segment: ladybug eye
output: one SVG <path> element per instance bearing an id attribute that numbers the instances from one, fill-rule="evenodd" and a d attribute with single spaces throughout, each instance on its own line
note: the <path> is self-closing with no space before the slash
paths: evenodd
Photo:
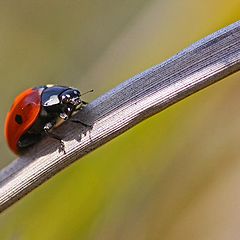
<path id="1" fill-rule="evenodd" d="M 66 93 L 65 98 L 69 100 L 71 97 L 68 93 L 67 95 Z"/>
<path id="2" fill-rule="evenodd" d="M 23 120 L 21 115 L 17 114 L 15 117 L 15 120 L 19 125 L 23 123 Z"/>
<path id="3" fill-rule="evenodd" d="M 64 103 L 68 103 L 71 98 L 72 97 L 68 94 L 64 95 L 62 97 L 62 102 Z"/>

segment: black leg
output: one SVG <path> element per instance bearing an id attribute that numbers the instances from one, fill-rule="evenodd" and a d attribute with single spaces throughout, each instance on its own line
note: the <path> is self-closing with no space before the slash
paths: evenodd
<path id="1" fill-rule="evenodd" d="M 59 117 L 66 121 L 67 120 L 71 117 L 74 111 L 74 108 L 67 107 L 69 108 L 65 109 L 65 111 L 61 113 L 60 113 Z"/>
<path id="2" fill-rule="evenodd" d="M 51 138 L 58 140 L 60 144 L 60 150 L 64 152 L 64 154 L 66 153 L 65 150 L 65 146 L 63 141 L 60 136 L 57 135 L 49 131 L 53 128 L 54 124 L 50 123 L 47 123 L 44 128 L 44 130 L 47 136 L 49 136 Z"/>

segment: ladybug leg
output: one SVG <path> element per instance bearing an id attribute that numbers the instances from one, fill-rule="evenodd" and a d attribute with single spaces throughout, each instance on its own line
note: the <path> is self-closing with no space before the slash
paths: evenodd
<path id="1" fill-rule="evenodd" d="M 75 110 L 75 108 L 68 107 L 65 111 L 65 112 L 60 113 L 59 116 L 61 118 L 64 120 L 66 120 L 70 119 L 70 121 L 75 123 L 79 123 L 86 127 L 92 127 L 92 126 L 88 124 L 81 121 L 82 120 L 75 119 L 71 119 L 71 117 L 73 113 Z"/>
<path id="2" fill-rule="evenodd" d="M 66 153 L 65 150 L 65 146 L 63 141 L 60 136 L 57 135 L 51 132 L 52 127 L 53 129 L 54 124 L 50 122 L 48 123 L 44 126 L 44 131 L 48 137 L 49 136 L 51 138 L 58 140 L 60 143 L 60 150 L 64 152 L 65 153 Z"/>
<path id="3" fill-rule="evenodd" d="M 67 108 L 66 112 L 60 113 L 59 117 L 65 120 L 69 120 L 67 119 L 71 118 L 72 115 L 74 111 L 74 108 L 69 108 L 71 107 Z M 75 123 L 79 123 L 86 127 L 91 127 L 91 125 L 85 123 L 77 119 L 70 119 L 70 121 Z"/>
<path id="4" fill-rule="evenodd" d="M 66 120 L 69 118 L 67 114 L 65 113 L 60 113 L 59 116 L 61 119 Z"/>
<path id="5" fill-rule="evenodd" d="M 74 109 L 69 107 L 64 111 L 66 112 L 62 112 L 59 114 L 60 115 L 58 116 L 64 120 L 68 120 L 72 115 L 74 111 Z"/>

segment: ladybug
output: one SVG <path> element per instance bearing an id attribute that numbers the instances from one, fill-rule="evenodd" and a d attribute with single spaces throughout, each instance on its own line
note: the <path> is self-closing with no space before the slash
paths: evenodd
<path id="1" fill-rule="evenodd" d="M 61 121 L 58 120 L 67 120 L 77 111 L 83 108 L 87 103 L 79 98 L 82 96 L 79 90 L 71 87 L 55 85 L 47 85 L 28 89 L 17 96 L 10 110 L 7 115 L 5 125 L 5 136 L 8 144 L 11 150 L 18 155 L 22 153 L 25 149 L 39 141 L 44 135 L 46 135 L 59 141 L 61 145 L 61 148 L 64 152 L 64 144 L 61 138 L 50 131 Z M 79 122 L 86 126 L 89 126 L 77 120 L 71 120 L 74 122 Z M 94 91 L 91 90 L 85 93 Z"/>

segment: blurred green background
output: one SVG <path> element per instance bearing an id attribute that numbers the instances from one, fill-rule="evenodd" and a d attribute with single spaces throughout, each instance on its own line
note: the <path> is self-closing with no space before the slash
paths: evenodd
<path id="1" fill-rule="evenodd" d="M 0 215 L 0 240 L 57 239 L 112 240 L 199 239 L 240 239 L 240 193 L 239 189 L 240 175 L 240 112 L 239 108 L 240 94 L 240 74 L 237 73 L 198 93 L 145 121 L 82 159 L 66 169 Z M 75 86 L 83 91 L 94 88 L 95 92 L 86 96 L 85 100 L 91 101 L 119 83 L 144 70 L 167 59 L 192 43 L 221 28 L 238 20 L 240 16 L 240 0 L 189 1 L 138 0 L 47 1 L 47 0 L 0 1 L 0 40 L 1 104 L 0 167 L 5 166 L 15 158 L 6 145 L 3 134 L 5 116 L 17 94 L 28 87 L 51 83 Z"/>

